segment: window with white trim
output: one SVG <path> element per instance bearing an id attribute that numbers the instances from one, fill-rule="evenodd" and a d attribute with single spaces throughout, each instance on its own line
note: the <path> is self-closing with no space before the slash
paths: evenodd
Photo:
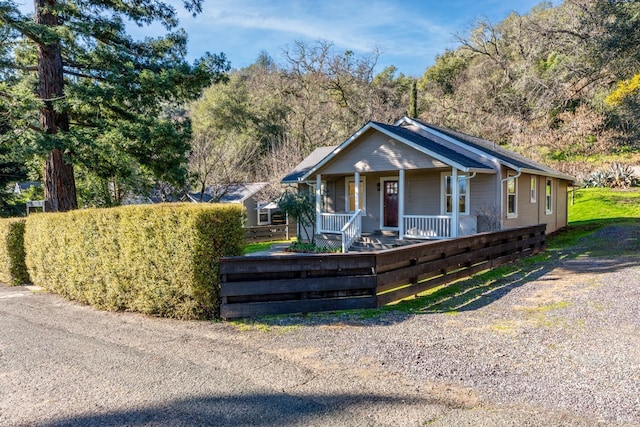
<path id="1" fill-rule="evenodd" d="M 531 177 L 530 190 L 530 202 L 532 203 L 536 203 L 537 201 L 537 176 L 533 176 Z"/>
<path id="2" fill-rule="evenodd" d="M 507 218 L 517 218 L 517 179 L 514 174 L 508 172 L 508 178 L 506 182 L 507 194 Z"/>
<path id="3" fill-rule="evenodd" d="M 441 203 L 441 212 L 445 215 L 451 215 L 453 212 L 453 206 L 452 195 L 453 191 L 452 182 L 452 175 L 449 173 L 442 173 L 442 187 L 441 192 L 442 196 Z M 458 175 L 458 186 L 459 213 L 465 215 L 469 215 L 469 181 L 465 175 Z"/>
<path id="4" fill-rule="evenodd" d="M 345 203 L 347 212 L 355 212 L 355 178 L 347 178 L 345 181 L 345 189 L 346 199 Z M 365 190 L 366 188 L 366 177 L 360 177 L 359 200 L 359 209 L 365 210 L 366 194 Z"/>
<path id="5" fill-rule="evenodd" d="M 258 209 L 258 225 L 265 225 L 270 224 L 271 221 L 270 216 L 270 209 L 269 209 L 262 208 Z"/>
<path id="6" fill-rule="evenodd" d="M 545 208 L 546 214 L 550 214 L 553 212 L 552 207 L 553 209 L 552 202 L 552 179 L 550 178 L 546 178 L 545 195 Z"/>

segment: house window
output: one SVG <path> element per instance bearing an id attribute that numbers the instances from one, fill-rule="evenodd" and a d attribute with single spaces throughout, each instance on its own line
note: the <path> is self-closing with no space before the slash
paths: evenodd
<path id="1" fill-rule="evenodd" d="M 348 178 L 346 181 L 346 200 L 347 212 L 355 212 L 355 178 Z M 366 193 L 365 195 L 366 181 L 364 177 L 360 179 L 359 192 L 359 208 L 363 210 L 365 209 Z"/>
<path id="2" fill-rule="evenodd" d="M 262 208 L 258 210 L 258 225 L 265 225 L 270 224 L 270 211 L 271 210 Z"/>
<path id="3" fill-rule="evenodd" d="M 546 202 L 545 206 L 546 214 L 551 214 L 552 212 L 552 180 L 549 178 L 547 178 L 546 181 L 545 196 Z"/>
<path id="4" fill-rule="evenodd" d="M 517 218 L 517 179 L 514 174 L 508 173 L 508 178 L 506 182 L 507 188 L 507 218 Z"/>
<path id="5" fill-rule="evenodd" d="M 531 177 L 530 190 L 530 202 L 532 203 L 536 203 L 537 199 L 537 179 L 536 175 Z"/>
<path id="6" fill-rule="evenodd" d="M 441 211 L 445 214 L 453 214 L 453 206 L 452 195 L 453 191 L 452 182 L 452 175 L 444 173 L 446 174 L 442 174 L 442 193 L 443 195 Z M 469 195 L 469 181 L 465 175 L 458 175 L 459 195 L 458 201 L 459 203 L 459 214 L 469 215 L 469 205 L 468 201 Z"/>

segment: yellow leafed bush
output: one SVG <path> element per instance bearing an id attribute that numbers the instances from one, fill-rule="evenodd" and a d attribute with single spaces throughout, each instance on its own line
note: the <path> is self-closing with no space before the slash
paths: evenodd
<path id="1" fill-rule="evenodd" d="M 54 214 L 33 215 L 28 218 L 25 237 L 26 261 L 33 283 L 71 299 L 92 305 L 101 309 L 135 311 L 156 316 L 190 319 L 210 318 L 217 314 L 219 307 L 219 257 L 243 254 L 244 237 L 241 221 L 242 209 L 239 205 L 164 204 L 129 206 L 107 209 L 90 209 Z"/>
<path id="2" fill-rule="evenodd" d="M 631 95 L 640 91 L 640 72 L 628 80 L 624 80 L 617 83 L 616 89 L 609 94 L 604 101 L 610 105 L 615 106 L 621 104 L 624 99 Z"/>
<path id="3" fill-rule="evenodd" d="M 25 263 L 24 237 L 25 229 L 25 218 L 15 218 L 13 219 L 0 219 L 0 283 L 4 283 L 10 285 L 18 285 L 25 284 L 30 282 Z"/>

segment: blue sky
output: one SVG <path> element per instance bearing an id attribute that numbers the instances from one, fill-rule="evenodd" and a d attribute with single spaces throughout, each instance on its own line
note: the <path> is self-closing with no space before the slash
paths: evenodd
<path id="1" fill-rule="evenodd" d="M 188 54 L 190 61 L 200 57 L 206 52 L 226 54 L 233 68 L 241 68 L 253 64 L 262 50 L 266 50 L 278 64 L 284 63 L 282 50 L 296 41 L 313 42 L 319 40 L 333 42 L 336 53 L 351 50 L 360 55 L 370 54 L 376 47 L 382 52 L 375 72 L 393 64 L 405 75 L 421 76 L 427 67 L 433 64 L 436 55 L 456 46 L 453 34 L 466 35 L 478 20 L 485 18 L 496 23 L 515 11 L 523 15 L 542 0 L 282 0 L 204 0 L 203 13 L 194 17 L 182 8 L 182 0 L 166 0 L 176 6 L 181 25 L 189 35 Z M 163 30 L 159 25 L 142 28 L 131 26 L 131 34 L 136 38 L 161 35 Z M 26 12 L 33 12 L 33 4 L 23 0 L 20 7 Z M 552 0 L 553 5 L 557 4 L 562 0 Z"/>
<path id="2" fill-rule="evenodd" d="M 282 49 L 297 40 L 311 42 L 321 39 L 333 42 L 337 52 L 351 50 L 358 54 L 369 54 L 377 46 L 383 53 L 379 60 L 376 72 L 389 65 L 395 65 L 399 72 L 419 77 L 434 60 L 436 55 L 456 46 L 454 32 L 466 35 L 479 19 L 486 18 L 493 22 L 501 20 L 513 11 L 524 14 L 541 0 L 447 0 L 443 1 L 425 0 L 251 0 L 205 0 L 202 14 L 194 18 L 178 7 L 181 26 L 189 33 L 189 56 L 192 60 L 208 51 L 214 53 L 225 52 L 233 68 L 241 68 L 254 63 L 261 50 L 265 50 L 279 63 L 283 63 Z"/>

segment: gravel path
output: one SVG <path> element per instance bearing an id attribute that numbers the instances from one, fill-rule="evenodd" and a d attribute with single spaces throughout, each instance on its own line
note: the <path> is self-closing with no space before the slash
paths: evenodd
<path id="1" fill-rule="evenodd" d="M 519 412 L 557 414 L 560 424 L 571 423 L 640 425 L 640 223 L 606 228 L 581 241 L 571 254 L 559 254 L 556 262 L 546 267 L 534 267 L 497 282 L 481 298 L 468 301 L 462 296 L 443 308 L 431 307 L 423 314 L 410 315 L 390 314 L 381 319 L 362 320 L 356 314 L 338 318 L 318 315 L 278 322 L 298 325 L 289 332 L 282 333 L 273 341 L 282 347 L 303 347 L 317 359 L 350 364 L 368 369 L 382 369 L 402 375 L 409 379 L 455 390 L 460 407 L 476 407 L 490 409 L 517 407 Z M 434 419 L 434 424 L 451 425 L 451 418 Z"/>
<path id="2" fill-rule="evenodd" d="M 581 242 L 571 253 L 555 253 L 553 262 L 534 264 L 489 285 L 481 292 L 469 292 L 411 314 L 391 312 L 368 319 L 359 312 L 270 318 L 256 323 L 183 322 L 125 313 L 106 313 L 24 288 L 0 288 L 0 425 L 59 426 L 101 425 L 170 426 L 176 425 L 267 426 L 349 425 L 368 426 L 545 426 L 640 425 L 640 223 L 605 228 Z"/>

